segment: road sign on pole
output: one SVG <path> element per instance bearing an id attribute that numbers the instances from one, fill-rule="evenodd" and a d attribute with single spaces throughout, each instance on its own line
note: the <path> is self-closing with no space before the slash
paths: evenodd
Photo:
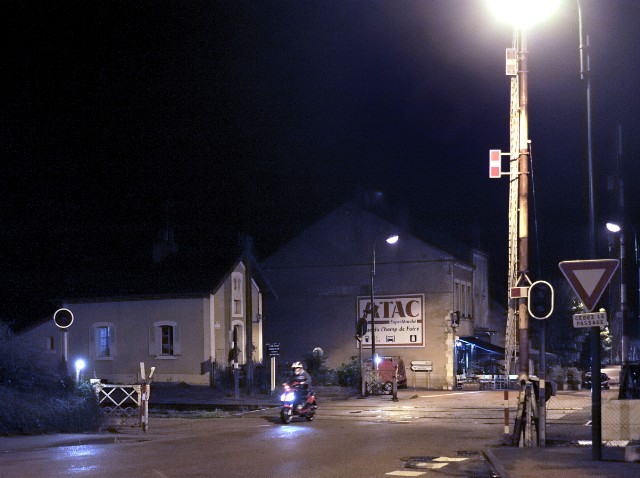
<path id="1" fill-rule="evenodd" d="M 588 312 L 592 312 L 619 265 L 619 260 L 615 259 L 595 259 L 593 260 L 584 260 L 564 261 L 559 263 L 559 267 L 565 277 L 575 292 L 584 304 Z"/>
<path id="2" fill-rule="evenodd" d="M 433 370 L 433 368 L 432 361 L 412 361 L 410 367 L 412 371 L 421 372 L 429 372 Z"/>
<path id="3" fill-rule="evenodd" d="M 490 150 L 490 154 L 489 175 L 490 178 L 501 178 L 501 150 L 493 149 L 495 150 Z"/>
<path id="4" fill-rule="evenodd" d="M 61 308 L 56 310 L 53 316 L 54 323 L 61 329 L 65 329 L 71 326 L 74 320 L 74 316 L 71 310 L 66 308 Z"/>
<path id="5" fill-rule="evenodd" d="M 574 328 L 600 327 L 606 327 L 608 324 L 606 312 L 602 311 L 602 312 L 591 313 L 573 314 L 573 324 Z"/>

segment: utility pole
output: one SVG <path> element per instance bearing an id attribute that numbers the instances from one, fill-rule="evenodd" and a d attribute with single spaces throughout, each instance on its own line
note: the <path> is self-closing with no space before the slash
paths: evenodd
<path id="1" fill-rule="evenodd" d="M 528 71 L 526 34 L 523 27 L 518 27 L 517 39 L 518 57 L 519 110 L 519 151 L 518 204 L 519 208 L 518 225 L 518 269 L 521 281 L 528 274 L 528 199 L 529 149 L 528 126 Z M 519 381 L 529 381 L 529 338 L 528 334 L 529 316 L 526 298 L 520 298 L 518 303 L 519 355 Z"/>
<path id="2" fill-rule="evenodd" d="M 577 0 L 579 29 L 580 70 L 581 78 L 585 85 L 586 103 L 587 155 L 588 185 L 589 215 L 589 259 L 596 259 L 595 222 L 594 187 L 592 145 L 591 89 L 590 61 L 589 52 L 589 37 L 583 35 L 583 29 L 582 12 L 580 0 Z M 600 461 L 602 456 L 601 409 L 601 382 L 599 378 L 601 373 L 600 327 L 592 327 L 590 331 L 591 372 L 592 376 L 591 394 L 592 400 L 592 460 Z"/>
<path id="3" fill-rule="evenodd" d="M 253 390 L 254 367 L 253 358 L 253 336 L 252 332 L 253 326 L 253 312 L 252 301 L 253 297 L 252 288 L 252 262 L 253 258 L 252 249 L 252 238 L 248 235 L 243 235 L 243 260 L 245 268 L 245 316 L 245 331 L 246 379 L 246 387 L 247 393 L 251 394 Z"/>

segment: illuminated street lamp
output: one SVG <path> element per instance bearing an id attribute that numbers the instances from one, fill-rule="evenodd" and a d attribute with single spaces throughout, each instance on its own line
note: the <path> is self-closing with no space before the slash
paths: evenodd
<path id="1" fill-rule="evenodd" d="M 84 360 L 80 358 L 75 361 L 76 378 L 76 382 L 78 383 L 80 379 L 80 372 L 85 368 L 86 364 Z"/>
<path id="2" fill-rule="evenodd" d="M 557 0 L 489 0 L 488 4 L 494 14 L 499 20 L 512 25 L 518 28 L 526 28 L 542 21 L 551 15 L 556 9 L 561 1 Z"/>
<path id="3" fill-rule="evenodd" d="M 526 254 L 527 246 L 526 228 L 527 224 L 527 170 L 522 168 L 527 166 L 523 140 L 527 141 L 527 91 L 526 37 L 523 31 L 535 21 L 539 21 L 550 14 L 558 4 L 558 0 L 489 0 L 489 5 L 499 18 L 507 19 L 513 24 L 518 35 L 518 75 L 520 104 L 519 175 L 519 207 L 518 254 L 520 275 L 528 269 Z M 593 170 L 591 140 L 591 113 L 590 68 L 588 50 L 589 44 L 588 37 L 583 42 L 582 13 L 580 0 L 576 0 L 578 11 L 581 77 L 586 86 L 587 118 L 587 158 L 589 189 L 589 257 L 595 260 L 595 236 Z M 601 399 L 600 380 L 594 380 L 591 387 L 592 403 L 592 459 L 601 461 Z M 527 311 L 523 306 L 524 301 L 520 298 L 519 309 L 519 322 L 521 370 L 526 373 L 528 365 L 524 360 L 528 361 L 528 340 L 526 335 L 528 323 Z M 601 371 L 599 333 L 599 327 L 591 327 L 591 362 L 592 376 L 598 377 Z M 525 227 L 524 234 L 520 227 Z"/>
<path id="4" fill-rule="evenodd" d="M 371 304 L 370 302 L 371 324 L 371 339 L 372 343 L 371 348 L 372 358 L 375 368 L 377 368 L 375 345 L 375 317 L 374 294 L 374 281 L 376 270 L 376 242 L 374 241 L 372 252 L 371 273 L 370 278 L 371 282 L 370 289 L 370 296 Z M 385 239 L 387 243 L 392 245 L 397 243 L 399 239 L 399 235 L 393 235 Z"/>
<path id="5" fill-rule="evenodd" d="M 512 130 L 511 151 L 513 164 L 517 166 L 517 260 L 517 271 L 511 269 L 513 261 L 510 256 L 509 276 L 510 281 L 512 272 L 517 272 L 514 285 L 524 282 L 531 282 L 526 275 L 529 269 L 528 258 L 528 206 L 529 186 L 528 181 L 530 154 L 530 145 L 528 127 L 528 70 L 527 57 L 528 53 L 526 29 L 549 16 L 558 5 L 558 0 L 489 0 L 488 4 L 498 18 L 511 24 L 514 28 L 518 98 L 517 127 Z M 518 323 L 518 379 L 523 384 L 530 385 L 529 370 L 529 312 L 526 298 L 516 298 Z M 541 398 L 538 437 L 540 446 L 544 446 L 545 401 Z M 516 198 L 510 194 L 515 199 L 509 203 L 509 218 L 515 220 L 513 214 Z M 532 435 L 528 430 L 525 434 L 525 446 L 529 445 Z M 544 386 L 544 369 L 540 375 L 540 388 Z M 522 429 L 518 429 L 518 442 Z M 525 391 L 524 386 L 521 390 L 521 398 Z M 517 153 L 517 164 L 514 157 Z M 545 397 L 541 391 L 540 397 Z"/>
<path id="6" fill-rule="evenodd" d="M 519 117 L 518 136 L 516 148 L 519 154 L 518 163 L 518 281 L 524 277 L 529 269 L 528 260 L 528 182 L 530 143 L 528 135 L 528 88 L 527 41 L 526 28 L 548 17 L 558 6 L 558 0 L 489 0 L 488 4 L 498 19 L 513 25 L 516 39 L 518 88 L 519 96 Z M 526 298 L 519 298 L 518 303 L 519 380 L 528 380 L 529 374 L 529 354 L 528 323 L 529 317 Z"/>
<path id="7" fill-rule="evenodd" d="M 606 226 L 607 230 L 609 230 L 609 232 L 616 233 L 620 232 L 622 227 L 615 223 L 607 223 Z"/>

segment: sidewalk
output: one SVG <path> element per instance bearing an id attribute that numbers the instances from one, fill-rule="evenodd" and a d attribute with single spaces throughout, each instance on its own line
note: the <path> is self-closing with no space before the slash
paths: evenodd
<path id="1" fill-rule="evenodd" d="M 640 463 L 634 463 L 622 461 L 594 461 L 591 456 L 592 450 L 590 446 L 580 446 L 537 448 L 505 447 L 488 448 L 487 455 L 495 470 L 501 478 L 550 478 L 599 477 L 633 478 L 640 476 Z M 603 447 L 602 460 L 623 459 L 622 454 L 620 450 Z"/>
<path id="2" fill-rule="evenodd" d="M 640 462 L 625 461 L 625 452 L 628 459 L 640 460 L 640 454 L 636 447 L 620 447 L 602 446 L 601 461 L 594 460 L 592 454 L 591 439 L 592 428 L 586 425 L 591 419 L 591 400 L 589 395 L 577 392 L 559 392 L 547 404 L 546 448 L 524 448 L 511 446 L 491 447 L 486 450 L 487 457 L 501 478 L 545 478 L 604 477 L 628 478 L 640 476 Z M 563 415 L 562 410 L 571 410 Z M 562 418 L 551 419 L 560 415 Z"/>

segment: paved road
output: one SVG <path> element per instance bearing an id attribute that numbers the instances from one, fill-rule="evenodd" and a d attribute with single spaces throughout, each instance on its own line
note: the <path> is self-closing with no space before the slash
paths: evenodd
<path id="1" fill-rule="evenodd" d="M 258 411 L 237 417 L 200 419 L 186 418 L 151 418 L 149 433 L 110 434 L 61 446 L 41 445 L 35 448 L 2 449 L 0 456 L 0 477 L 61 476 L 126 476 L 131 475 L 157 477 L 233 477 L 296 476 L 328 477 L 443 476 L 491 477 L 492 472 L 482 453 L 488 447 L 500 444 L 503 431 L 503 392 L 414 392 L 408 391 L 399 402 L 392 402 L 389 397 L 320 402 L 319 414 L 314 422 L 298 421 L 283 426 L 279 421 L 277 410 Z M 587 392 L 558 400 L 550 415 L 550 424 L 561 423 L 572 413 L 580 412 L 589 399 Z M 568 426 L 584 426 L 573 420 L 566 420 Z M 515 393 L 511 393 L 511 404 L 515 401 Z"/>

